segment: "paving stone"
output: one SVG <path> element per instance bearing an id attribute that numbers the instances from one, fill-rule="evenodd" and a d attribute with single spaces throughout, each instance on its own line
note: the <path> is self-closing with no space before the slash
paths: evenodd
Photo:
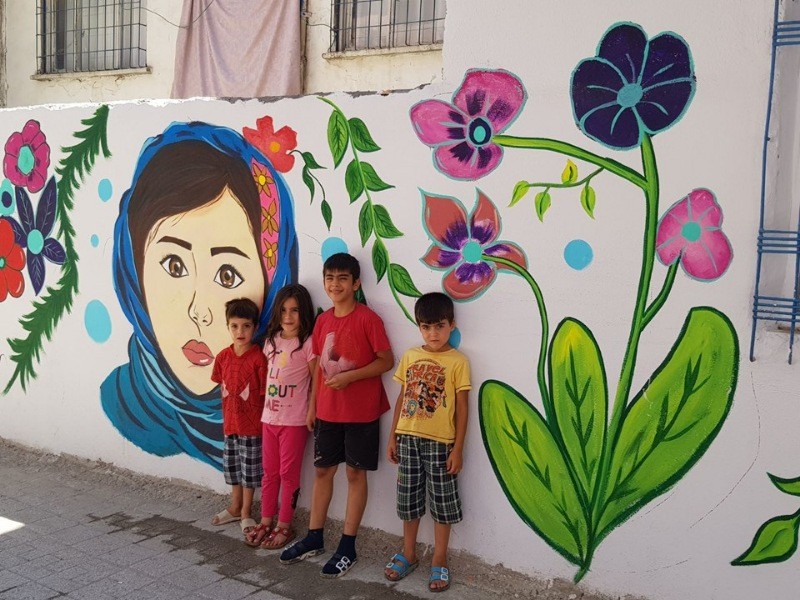
<path id="1" fill-rule="evenodd" d="M 132 569 L 142 572 L 155 579 L 161 578 L 169 574 L 186 568 L 193 565 L 178 557 L 169 555 L 160 555 L 138 562 L 131 566 Z"/>
<path id="2" fill-rule="evenodd" d="M 48 600 L 61 595 L 56 591 L 34 582 L 28 582 L 19 586 L 9 590 L 3 591 L 0 596 L 4 600 Z"/>
<path id="3" fill-rule="evenodd" d="M 205 587 L 223 578 L 222 576 L 213 571 L 196 565 L 193 565 L 182 570 L 171 573 L 168 577 L 170 583 L 186 590 L 193 591 Z"/>
<path id="4" fill-rule="evenodd" d="M 218 600 L 239 600 L 257 591 L 258 588 L 243 582 L 227 578 L 215 582 L 197 591 L 202 597 Z"/>

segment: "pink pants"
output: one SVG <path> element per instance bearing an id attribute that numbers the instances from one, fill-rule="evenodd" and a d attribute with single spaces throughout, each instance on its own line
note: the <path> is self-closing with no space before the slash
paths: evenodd
<path id="1" fill-rule="evenodd" d="M 262 517 L 269 519 L 277 513 L 279 490 L 280 489 L 280 507 L 279 522 L 291 523 L 297 503 L 300 489 L 300 477 L 306 442 L 309 432 L 306 426 L 273 425 L 262 423 L 263 430 L 262 439 L 263 468 L 262 491 Z"/>

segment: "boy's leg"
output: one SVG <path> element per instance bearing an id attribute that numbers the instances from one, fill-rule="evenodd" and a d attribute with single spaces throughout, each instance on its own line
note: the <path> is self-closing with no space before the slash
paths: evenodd
<path id="1" fill-rule="evenodd" d="M 255 490 L 253 487 L 246 487 L 242 486 L 242 503 L 241 516 L 243 520 L 251 517 L 253 499 Z"/>
<path id="2" fill-rule="evenodd" d="M 344 535 L 356 536 L 364 513 L 368 497 L 368 492 L 367 471 L 349 466 L 346 467 L 348 483 L 348 494 L 347 498 L 345 520 L 343 530 Z"/>
<path id="3" fill-rule="evenodd" d="M 434 521 L 434 553 L 432 559 L 432 567 L 442 567 L 447 568 L 447 558 L 451 525 L 461 521 L 463 517 L 456 475 L 448 474 L 446 464 L 450 449 L 449 445 L 431 440 L 423 440 L 423 458 L 426 471 L 428 496 Z M 450 587 L 449 574 L 447 579 L 440 579 L 429 582 L 429 589 L 440 589 Z"/>
<path id="4" fill-rule="evenodd" d="M 243 503 L 243 488 L 241 484 L 236 484 L 231 486 L 232 490 L 231 497 L 231 502 L 227 512 L 235 516 L 241 516 Z"/>
<path id="5" fill-rule="evenodd" d="M 400 579 L 417 566 L 416 548 L 417 536 L 421 518 L 426 510 L 425 503 L 426 481 L 425 472 L 419 452 L 419 438 L 414 436 L 400 435 L 397 439 L 398 473 L 397 484 L 397 513 L 403 524 L 403 547 L 402 556 L 407 560 L 407 565 L 400 560 L 391 560 L 385 569 L 385 576 L 390 580 L 395 581 Z"/>
<path id="6" fill-rule="evenodd" d="M 237 444 L 238 440 L 237 436 L 225 436 L 223 450 L 223 472 L 226 484 L 231 485 L 231 499 L 228 508 L 214 516 L 210 522 L 214 525 L 221 525 L 232 520 L 238 520 L 241 514 L 242 500 L 242 491 L 241 487 L 242 477 L 241 467 L 237 451 Z M 234 517 L 237 519 L 230 519 Z"/>
<path id="7" fill-rule="evenodd" d="M 451 525 L 449 524 L 434 522 L 434 551 L 431 563 L 432 567 L 447 567 L 447 560 L 449 541 L 451 529 Z M 440 588 L 449 587 L 449 581 L 439 580 L 430 582 L 429 586 L 432 590 Z"/>
<path id="8" fill-rule="evenodd" d="M 241 513 L 243 533 L 247 534 L 257 526 L 251 516 L 253 499 L 255 490 L 260 484 L 263 477 L 262 460 L 262 437 L 258 436 L 239 436 L 239 453 L 242 471 L 242 502 Z"/>
<path id="9" fill-rule="evenodd" d="M 328 508 L 332 498 L 334 477 L 339 466 L 333 466 L 331 467 L 317 467 L 313 488 L 309 529 L 323 529 L 327 516 Z"/>

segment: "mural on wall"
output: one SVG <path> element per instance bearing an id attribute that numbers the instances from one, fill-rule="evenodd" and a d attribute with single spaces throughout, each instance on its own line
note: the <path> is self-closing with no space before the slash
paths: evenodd
<path id="1" fill-rule="evenodd" d="M 432 149 L 435 168 L 454 180 L 474 181 L 499 168 L 506 149 L 546 150 L 568 157 L 559 183 L 518 182 L 511 195 L 511 205 L 517 204 L 534 188 L 534 210 L 541 221 L 552 205 L 551 190 L 580 188 L 580 204 L 593 219 L 598 196 L 590 183 L 598 176 L 617 176 L 642 191 L 645 206 L 641 268 L 624 358 L 615 390 L 610 390 L 601 349 L 590 329 L 576 318 L 564 318 L 551 335 L 544 293 L 529 269 L 524 250 L 514 242 L 500 241 L 500 211 L 481 190 L 470 214 L 458 199 L 423 192 L 423 222 L 432 244 L 422 259 L 430 268 L 443 271 L 443 288 L 457 301 L 472 301 L 488 290 L 498 273 L 517 274 L 530 286 L 541 324 L 536 377 L 543 412 L 509 385 L 496 379 L 483 382 L 479 395 L 480 424 L 484 444 L 497 479 L 518 516 L 558 553 L 577 566 L 576 582 L 585 575 L 602 540 L 646 504 L 676 484 L 701 457 L 723 425 L 735 393 L 739 358 L 738 337 L 728 317 L 710 306 L 693 307 L 667 356 L 638 392 L 632 389 L 640 338 L 670 296 L 679 266 L 693 280 L 710 283 L 724 274 L 732 259 L 732 248 L 721 228 L 723 213 L 714 193 L 697 188 L 662 212 L 654 137 L 678 122 L 688 108 L 696 89 L 691 50 L 681 37 L 669 31 L 648 39 L 640 25 L 618 22 L 603 35 L 595 56 L 583 60 L 572 73 L 571 98 L 576 125 L 591 139 L 612 150 L 640 150 L 642 171 L 560 140 L 504 135 L 524 107 L 529 96 L 517 76 L 502 70 L 469 70 L 451 102 L 431 99 L 416 103 L 409 112 L 418 139 Z M 574 269 L 584 268 L 591 260 L 591 248 L 575 239 L 565 249 L 565 259 Z M 656 259 L 666 268 L 661 288 L 649 302 Z M 578 163 L 591 164 L 591 171 L 580 179 Z"/>
<path id="2" fill-rule="evenodd" d="M 20 323 L 25 333 L 24 337 L 7 339 L 11 352 L 10 359 L 16 364 L 11 377 L 5 386 L 4 393 L 8 393 L 17 380 L 24 391 L 29 381 L 36 376 L 36 369 L 46 340 L 51 338 L 56 327 L 64 315 L 70 312 L 78 289 L 78 257 L 75 247 L 75 232 L 70 216 L 81 180 L 91 172 L 98 156 L 110 157 L 106 133 L 108 106 L 100 106 L 91 117 L 81 122 L 86 128 L 73 133 L 78 142 L 62 149 L 65 154 L 55 171 L 58 177 L 49 174 L 50 148 L 38 122 L 30 119 L 20 131 L 13 133 L 6 142 L 3 169 L 6 179 L 0 188 L 0 301 L 21 296 L 25 288 L 24 274 L 26 270 L 34 296 L 33 309 L 22 317 Z M 59 278 L 42 293 L 48 272 L 47 261 L 61 267 Z M 30 196 L 41 191 L 35 210 Z"/>
<path id="3" fill-rule="evenodd" d="M 292 143 L 271 138 L 264 130 L 272 130 L 272 121 L 259 121 L 259 130 L 245 130 L 245 137 L 228 128 L 197 122 L 171 124 L 164 132 L 148 140 L 141 151 L 130 188 L 123 194 L 114 231 L 113 273 L 117 298 L 134 331 L 128 345 L 130 362 L 115 369 L 100 386 L 103 410 L 122 435 L 148 453 L 165 456 L 183 453 L 221 469 L 222 452 L 221 397 L 210 377 L 215 354 L 231 344 L 223 310 L 226 300 L 248 296 L 262 308 L 256 336 L 263 336 L 274 296 L 281 287 L 296 280 L 298 253 L 291 193 L 275 165 L 288 170 L 294 162 Z"/>
<path id="4" fill-rule="evenodd" d="M 741 555 L 730 563 L 735 566 L 743 566 L 782 562 L 794 555 L 798 545 L 798 530 L 800 526 L 800 508 L 794 514 L 777 516 L 763 523 L 756 533 L 749 548 Z M 780 491 L 788 495 L 800 497 L 800 477 L 790 479 L 768 474 L 771 481 Z"/>
<path id="5" fill-rule="evenodd" d="M 359 213 L 358 226 L 362 248 L 374 237 L 371 254 L 378 284 L 385 276 L 394 300 L 411 323 L 416 322 L 398 295 L 414 298 L 421 296 L 407 269 L 398 263 L 391 261 L 385 240 L 403 236 L 402 232 L 395 226 L 386 207 L 373 201 L 372 194 L 394 188 L 380 177 L 372 165 L 360 157 L 359 153 L 370 153 L 380 150 L 362 119 L 355 117 L 348 119 L 338 106 L 326 98 L 320 99 L 332 107 L 327 129 L 327 140 L 334 162 L 334 168 L 338 168 L 349 151 L 352 156 L 345 169 L 345 185 L 351 205 L 363 196 L 364 200 Z M 323 214 L 329 229 L 332 216 L 329 207 L 327 215 L 323 204 Z M 362 287 L 357 292 L 357 300 L 364 302 Z"/>

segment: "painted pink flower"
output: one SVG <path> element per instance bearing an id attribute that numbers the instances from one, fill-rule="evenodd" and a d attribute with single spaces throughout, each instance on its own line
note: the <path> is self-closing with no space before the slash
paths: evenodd
<path id="1" fill-rule="evenodd" d="M 495 169 L 502 160 L 503 149 L 492 141 L 493 136 L 503 131 L 517 118 L 527 99 L 527 93 L 521 81 L 514 75 L 504 70 L 490 70 L 472 69 L 467 72 L 459 89 L 455 92 L 452 103 L 432 99 L 419 102 L 410 109 L 410 117 L 416 134 L 423 143 L 432 148 L 434 165 L 441 172 L 454 179 L 465 180 L 474 180 L 486 175 Z"/>
<path id="2" fill-rule="evenodd" d="M 690 194 L 671 206 L 662 217 L 658 225 L 656 243 L 656 249 L 659 260 L 665 265 L 670 265 L 679 259 L 684 272 L 691 277 L 703 281 L 712 281 L 722 276 L 730 265 L 733 253 L 731 245 L 727 237 L 721 230 L 723 214 L 714 194 L 709 189 L 694 189 Z"/>
<path id="3" fill-rule="evenodd" d="M 456 301 L 472 300 L 482 294 L 496 278 L 497 269 L 513 273 L 513 269 L 505 265 L 483 260 L 482 254 L 509 260 L 527 269 L 527 260 L 522 249 L 514 243 L 497 240 L 501 225 L 500 216 L 495 206 L 487 196 L 478 189 L 476 203 L 468 218 L 466 209 L 460 201 L 451 197 L 434 195 L 423 192 L 423 219 L 426 230 L 433 243 L 421 260 L 432 269 L 447 271 L 443 279 L 443 289 Z"/>
<path id="4" fill-rule="evenodd" d="M 46 141 L 45 134 L 41 131 L 39 123 L 34 120 L 29 120 L 20 132 L 13 133 L 8 139 L 5 145 L 5 154 L 3 164 L 3 171 L 5 175 L 14 185 L 27 187 L 30 192 L 37 192 L 43 188 L 46 180 L 47 172 L 50 162 L 50 149 Z"/>
<path id="5" fill-rule="evenodd" d="M 25 255 L 21 247 L 15 243 L 15 235 L 11 225 L 6 219 L 0 217 L 0 302 L 5 301 L 8 296 L 19 297 L 24 290 L 24 282 L 22 271 L 25 265 Z"/>

